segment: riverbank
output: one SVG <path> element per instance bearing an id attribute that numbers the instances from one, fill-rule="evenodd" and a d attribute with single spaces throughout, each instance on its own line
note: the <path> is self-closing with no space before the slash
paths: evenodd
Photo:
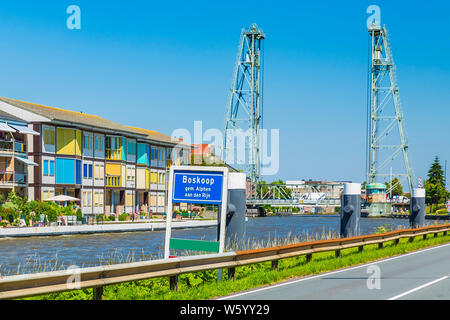
<path id="1" fill-rule="evenodd" d="M 103 293 L 103 299 L 108 300 L 198 300 L 219 298 L 227 295 L 277 283 L 299 277 L 304 277 L 358 265 L 369 262 L 405 254 L 426 248 L 449 243 L 450 236 L 439 232 L 438 237 L 420 238 L 411 242 L 407 239 L 402 239 L 397 243 L 391 241 L 384 244 L 381 248 L 376 244 L 365 246 L 362 252 L 355 248 L 342 249 L 340 258 L 336 258 L 334 252 L 326 252 L 314 254 L 309 260 L 304 256 L 288 258 L 280 260 L 277 268 L 273 268 L 270 262 L 257 263 L 250 266 L 243 266 L 236 268 L 234 280 L 228 278 L 227 270 L 224 270 L 223 281 L 217 281 L 217 270 L 210 270 L 194 273 L 180 274 L 178 281 L 178 290 L 174 291 L 170 289 L 169 277 L 163 277 L 105 286 Z M 93 299 L 92 288 L 44 295 L 28 298 L 26 300 L 89 300 Z"/>
<path id="2" fill-rule="evenodd" d="M 31 227 L 3 228 L 0 229 L 0 238 L 11 237 L 24 237 L 47 236 L 69 235 L 103 233 L 131 232 L 140 231 L 146 231 L 165 230 L 166 226 L 166 222 L 161 220 L 157 221 L 141 222 L 126 222 L 90 225 L 59 226 Z M 176 229 L 197 228 L 208 227 L 217 225 L 217 220 L 194 220 L 178 221 L 172 221 L 172 228 Z"/>

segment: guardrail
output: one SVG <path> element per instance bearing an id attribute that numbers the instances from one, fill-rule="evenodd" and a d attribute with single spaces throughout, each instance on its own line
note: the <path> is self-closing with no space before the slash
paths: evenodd
<path id="1" fill-rule="evenodd" d="M 385 233 L 345 238 L 307 242 L 288 245 L 218 254 L 212 254 L 193 256 L 102 266 L 50 272 L 9 276 L 0 279 L 0 299 L 11 299 L 88 288 L 94 288 L 94 299 L 101 299 L 104 286 L 127 282 L 167 276 L 171 277 L 171 287 L 177 288 L 177 276 L 181 274 L 206 270 L 228 268 L 228 276 L 234 280 L 235 267 L 263 262 L 272 261 L 272 267 L 278 269 L 278 260 L 298 256 L 305 255 L 308 262 L 314 253 L 330 251 L 335 251 L 336 257 L 340 257 L 340 250 L 348 248 L 358 247 L 361 252 L 364 245 L 377 244 L 381 248 L 384 242 L 393 241 L 397 244 L 401 238 L 407 238 L 411 241 L 418 236 L 426 237 L 429 233 L 435 236 L 442 232 L 445 236 L 450 229 L 450 224 L 412 229 L 405 229 Z"/>

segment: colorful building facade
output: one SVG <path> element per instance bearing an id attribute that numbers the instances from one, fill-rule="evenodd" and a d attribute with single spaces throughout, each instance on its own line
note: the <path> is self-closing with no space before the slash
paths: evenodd
<path id="1" fill-rule="evenodd" d="M 59 194 L 69 195 L 80 199 L 80 204 L 83 215 L 134 213 L 141 212 L 164 213 L 166 208 L 168 169 L 170 165 L 188 163 L 189 149 L 172 140 L 169 136 L 155 131 L 125 126 L 97 116 L 4 98 L 0 98 L 0 111 L 20 119 L 35 134 L 26 136 L 28 159 L 35 165 L 27 164 L 28 174 L 26 193 L 29 199 L 44 200 Z"/>

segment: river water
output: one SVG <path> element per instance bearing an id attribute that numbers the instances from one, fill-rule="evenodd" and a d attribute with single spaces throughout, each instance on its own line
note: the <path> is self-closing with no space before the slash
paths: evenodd
<path id="1" fill-rule="evenodd" d="M 139 232 L 78 235 L 20 238 L 6 238 L 0 239 L 0 275 L 8 275 L 56 270 L 66 268 L 71 265 L 85 267 L 106 264 L 155 259 L 162 258 L 163 252 L 165 231 L 147 231 Z M 248 218 L 246 227 L 247 245 L 251 247 L 259 247 L 282 240 L 288 238 L 300 241 L 319 239 L 324 237 L 335 236 L 339 235 L 339 215 L 331 216 L 277 216 L 257 218 Z M 378 226 L 383 226 L 394 229 L 408 227 L 408 219 L 374 218 L 360 219 L 361 234 L 373 234 Z M 172 230 L 173 237 L 178 238 L 207 240 L 214 240 L 217 233 L 216 227 Z"/>

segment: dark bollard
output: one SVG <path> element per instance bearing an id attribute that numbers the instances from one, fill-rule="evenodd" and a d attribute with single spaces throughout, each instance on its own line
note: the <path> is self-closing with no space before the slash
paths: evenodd
<path id="1" fill-rule="evenodd" d="M 341 198 L 340 217 L 340 233 L 341 237 L 345 237 L 358 236 L 360 232 L 359 223 L 360 223 L 361 205 L 361 184 L 357 183 L 345 183 L 344 186 L 344 193 Z"/>
<path id="2" fill-rule="evenodd" d="M 410 205 L 410 218 L 409 220 L 411 228 L 417 228 L 421 227 L 425 225 L 425 211 L 426 207 L 425 202 L 425 189 L 421 188 L 414 188 L 412 192 L 411 200 Z"/>
<path id="3" fill-rule="evenodd" d="M 227 243 L 232 245 L 233 249 L 237 250 L 245 244 L 246 226 L 245 220 L 246 212 L 246 177 L 245 173 L 233 172 L 228 174 L 228 201 L 226 223 L 226 231 L 225 238 Z"/>

